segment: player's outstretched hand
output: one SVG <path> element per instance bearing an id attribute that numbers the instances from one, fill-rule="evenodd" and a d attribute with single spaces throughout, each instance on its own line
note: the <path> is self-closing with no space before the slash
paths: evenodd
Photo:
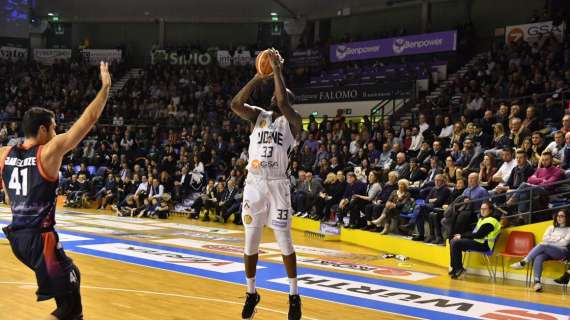
<path id="1" fill-rule="evenodd" d="M 272 48 L 270 50 L 269 48 L 269 53 L 270 63 L 273 69 L 273 70 L 280 69 L 282 67 L 284 60 L 276 49 Z"/>
<path id="2" fill-rule="evenodd" d="M 108 63 L 106 62 L 101 61 L 100 66 L 100 73 L 101 77 L 102 87 L 103 88 L 107 89 L 111 87 L 111 76 L 108 69 Z"/>

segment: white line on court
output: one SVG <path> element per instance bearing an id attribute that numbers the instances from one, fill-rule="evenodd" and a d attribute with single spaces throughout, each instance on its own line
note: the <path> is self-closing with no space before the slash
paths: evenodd
<path id="1" fill-rule="evenodd" d="M 152 295 L 156 295 L 173 297 L 207 301 L 225 303 L 237 305 L 242 305 L 242 302 L 237 302 L 220 299 L 178 294 L 170 293 L 141 290 L 130 289 L 114 288 L 101 287 L 93 286 L 86 286 L 82 285 L 80 289 L 87 289 L 102 290 L 122 292 L 139 293 Z M 16 282 L 2 281 L 0 284 L 10 285 L 31 286 L 35 287 L 36 283 Z M 282 311 L 264 307 L 257 306 L 257 309 L 261 310 L 280 314 L 287 315 L 287 312 Z M 309 317 L 303 315 L 303 319 L 312 320 L 318 320 L 320 319 Z"/>

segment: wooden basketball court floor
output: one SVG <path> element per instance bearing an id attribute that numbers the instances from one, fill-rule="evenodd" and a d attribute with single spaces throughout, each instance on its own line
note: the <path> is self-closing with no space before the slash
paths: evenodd
<path id="1" fill-rule="evenodd" d="M 243 266 L 241 262 L 242 228 L 233 224 L 205 223 L 178 217 L 163 221 L 114 217 L 108 212 L 85 210 L 71 212 L 60 210 L 58 214 L 58 229 L 62 243 L 81 270 L 85 319 L 162 319 L 166 320 L 191 319 L 239 319 L 245 294 Z M 293 231 L 299 259 L 299 285 L 303 303 L 303 319 L 503 319 L 570 319 L 570 296 L 564 295 L 560 286 L 547 285 L 544 293 L 535 293 L 519 281 L 493 282 L 486 277 L 468 276 L 460 280 L 450 280 L 446 269 L 412 260 L 383 259 L 383 253 L 347 244 L 306 238 L 302 232 Z M 36 288 L 34 275 L 14 257 L 6 240 L 0 237 L 0 319 L 44 319 L 55 307 L 53 300 L 37 304 L 34 293 Z M 265 230 L 257 280 L 261 299 L 255 319 L 286 319 L 288 304 L 286 277 L 271 230 Z M 0 226 L 9 223 L 10 216 L 8 208 L 0 208 Z"/>

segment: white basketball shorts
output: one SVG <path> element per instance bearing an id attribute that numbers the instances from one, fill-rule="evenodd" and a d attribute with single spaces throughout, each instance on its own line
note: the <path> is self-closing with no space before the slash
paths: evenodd
<path id="1" fill-rule="evenodd" d="M 253 176 L 247 176 L 243 197 L 242 210 L 242 220 L 246 228 L 261 228 L 265 225 L 275 230 L 283 230 L 290 229 L 291 225 L 291 215 L 293 211 L 291 206 L 290 189 L 290 181 L 287 179 L 270 180 Z"/>

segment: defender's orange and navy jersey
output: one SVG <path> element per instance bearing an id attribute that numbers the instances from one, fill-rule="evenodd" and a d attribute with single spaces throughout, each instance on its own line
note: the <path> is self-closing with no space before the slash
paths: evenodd
<path id="1" fill-rule="evenodd" d="M 55 226 L 56 190 L 58 186 L 58 177 L 49 177 L 43 170 L 40 160 L 41 151 L 43 146 L 37 145 L 27 148 L 21 145 L 17 145 L 8 150 L 0 162 L 0 166 L 4 191 L 9 197 L 13 217 L 11 227 L 16 230 L 30 228 L 49 228 Z"/>

